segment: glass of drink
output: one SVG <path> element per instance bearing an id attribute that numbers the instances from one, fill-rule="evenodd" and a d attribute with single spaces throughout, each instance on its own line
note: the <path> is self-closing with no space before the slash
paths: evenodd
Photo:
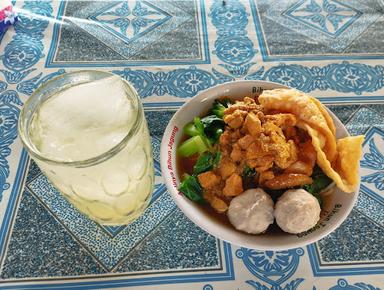
<path id="1" fill-rule="evenodd" d="M 141 214 L 148 205 L 153 188 L 154 176 L 153 162 L 150 138 L 145 117 L 137 92 L 130 84 L 118 76 L 106 72 L 96 71 L 80 71 L 62 75 L 44 84 L 35 91 L 25 104 L 20 114 L 18 128 L 21 139 L 29 154 L 52 183 L 74 206 L 90 218 L 101 224 L 108 225 L 119 225 L 128 224 Z"/>

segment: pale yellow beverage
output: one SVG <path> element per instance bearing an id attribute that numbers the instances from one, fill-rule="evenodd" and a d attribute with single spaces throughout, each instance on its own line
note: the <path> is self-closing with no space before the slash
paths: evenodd
<path id="1" fill-rule="evenodd" d="M 22 112 L 19 128 L 24 144 L 35 161 L 55 187 L 78 209 L 92 219 L 102 224 L 113 225 L 127 224 L 137 217 L 147 206 L 152 193 L 154 177 L 150 138 L 146 122 L 140 102 L 134 89 L 126 82 L 119 77 L 111 74 L 99 72 L 76 72 L 68 75 L 70 82 L 38 102 L 24 105 L 34 107 L 29 114 Z M 43 87 L 35 93 L 45 91 Z"/>

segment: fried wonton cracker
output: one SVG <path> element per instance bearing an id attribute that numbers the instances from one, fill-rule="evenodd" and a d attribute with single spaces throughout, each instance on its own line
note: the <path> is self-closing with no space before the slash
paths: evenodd
<path id="1" fill-rule="evenodd" d="M 335 127 L 331 118 L 325 109 L 318 100 L 306 94 L 293 89 L 276 89 L 272 90 L 266 90 L 259 96 L 258 100 L 263 107 L 268 110 L 277 110 L 283 112 L 293 113 L 297 118 L 299 122 L 308 124 L 312 128 L 321 133 L 325 138 L 324 146 L 320 146 L 322 150 L 324 150 L 326 156 L 329 161 L 333 162 L 337 155 L 337 149 L 335 133 Z"/>
<path id="2" fill-rule="evenodd" d="M 276 89 L 274 90 L 265 90 L 259 97 L 260 104 L 267 110 L 275 110 L 292 113 L 297 117 L 297 126 L 307 131 L 310 136 L 317 155 L 317 163 L 324 173 L 333 180 L 340 189 L 346 192 L 354 192 L 359 181 L 358 171 L 361 155 L 364 136 L 347 137 L 342 139 L 336 140 L 336 129 L 332 119 L 323 105 L 316 99 L 306 94 L 293 89 Z"/>
<path id="3" fill-rule="evenodd" d="M 319 100 L 315 98 L 311 97 L 311 99 L 316 105 L 321 112 L 324 118 L 325 118 L 328 125 L 328 126 L 332 132 L 335 137 L 336 135 L 336 130 L 335 126 L 331 117 L 326 110 Z"/>
<path id="4" fill-rule="evenodd" d="M 359 163 L 362 152 L 362 144 L 364 140 L 364 136 L 360 136 L 346 137 L 337 141 L 337 148 L 338 156 L 334 163 L 333 168 L 325 154 L 321 149 L 319 133 L 308 125 L 305 125 L 309 134 L 312 138 L 312 143 L 317 153 L 317 163 L 324 173 L 334 181 L 339 188 L 345 192 L 354 192 L 359 181 L 358 168 L 359 170 Z"/>

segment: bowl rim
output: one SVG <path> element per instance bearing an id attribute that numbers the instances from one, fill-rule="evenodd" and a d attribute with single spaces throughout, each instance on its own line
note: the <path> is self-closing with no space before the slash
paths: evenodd
<path id="1" fill-rule="evenodd" d="M 357 200 L 360 189 L 360 178 L 355 190 L 353 193 L 349 193 L 351 199 L 337 219 L 332 225 L 315 235 L 309 235 L 303 240 L 298 239 L 293 245 L 287 246 L 281 246 L 275 245 L 270 247 L 261 245 L 261 246 L 245 241 L 237 242 L 229 238 L 220 231 L 220 225 L 216 228 L 212 228 L 208 227 L 207 223 L 202 222 L 199 218 L 186 209 L 185 202 L 182 198 L 187 199 L 174 188 L 170 178 L 166 160 L 167 154 L 167 139 L 174 125 L 175 121 L 181 113 L 189 106 L 192 99 L 197 100 L 210 91 L 214 91 L 222 87 L 245 84 L 253 84 L 257 86 L 269 85 L 273 85 L 277 88 L 282 88 L 295 89 L 278 83 L 260 80 L 236 80 L 215 85 L 200 92 L 179 107 L 168 123 L 163 135 L 160 150 L 160 164 L 164 182 L 173 199 L 181 211 L 195 224 L 209 234 L 234 245 L 246 247 L 251 249 L 264 250 L 271 250 L 275 251 L 286 250 L 305 246 L 313 243 L 327 236 L 338 228 L 347 218 L 351 212 Z M 341 129 L 346 132 L 346 137 L 350 136 L 348 131 L 338 117 L 333 112 L 329 110 L 327 106 L 322 103 L 332 118 L 333 121 L 340 124 L 335 124 L 337 127 L 341 125 Z M 360 173 L 360 164 L 358 170 Z M 176 146 L 171 150 L 174 151 Z M 322 101 L 317 98 L 320 102 Z"/>

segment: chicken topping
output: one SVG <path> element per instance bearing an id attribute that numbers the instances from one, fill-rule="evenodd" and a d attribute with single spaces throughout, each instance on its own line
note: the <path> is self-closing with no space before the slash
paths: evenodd
<path id="1" fill-rule="evenodd" d="M 238 144 L 234 144 L 232 148 L 233 148 L 231 153 L 230 156 L 233 161 L 237 162 L 241 161 L 244 157 L 244 153 L 242 152 L 241 148 Z"/>
<path id="2" fill-rule="evenodd" d="M 245 135 L 245 136 L 239 139 L 237 143 L 241 149 L 246 150 L 250 146 L 253 141 L 254 143 L 254 140 L 251 135 Z"/>
<path id="3" fill-rule="evenodd" d="M 228 208 L 228 206 L 222 199 L 218 198 L 215 196 L 210 204 L 217 212 L 222 213 L 226 212 Z"/>
<path id="4" fill-rule="evenodd" d="M 232 114 L 226 114 L 223 119 L 226 124 L 228 124 L 229 127 L 235 129 L 240 128 L 243 124 L 245 116 L 247 113 L 247 112 L 239 110 L 235 110 Z"/>
<path id="5" fill-rule="evenodd" d="M 249 159 L 247 161 L 247 165 L 251 168 L 255 168 L 256 171 L 260 173 L 265 171 L 273 167 L 273 165 L 274 157 L 270 155 L 265 155 L 267 156 L 259 157 L 261 158 Z"/>
<path id="6" fill-rule="evenodd" d="M 254 137 L 258 137 L 260 135 L 261 131 L 261 122 L 257 115 L 251 112 L 251 113 L 248 114 L 245 119 L 244 126 L 246 130 L 250 135 Z"/>
<path id="7" fill-rule="evenodd" d="M 230 175 L 236 171 L 236 166 L 234 162 L 229 158 L 224 157 L 221 161 L 218 170 L 220 174 L 223 179 L 227 179 Z"/>
<path id="8" fill-rule="evenodd" d="M 226 196 L 236 196 L 243 192 L 242 179 L 238 174 L 234 173 L 226 180 L 225 186 L 223 190 L 223 194 Z"/>
<path id="9" fill-rule="evenodd" d="M 283 133 L 282 129 L 270 121 L 263 124 L 263 130 L 267 137 L 268 151 L 273 153 L 275 157 L 275 161 L 276 165 L 282 169 L 284 169 L 288 167 L 292 164 L 297 160 L 297 148 L 295 143 L 292 139 L 287 141 Z"/>
<path id="10" fill-rule="evenodd" d="M 297 118 L 292 114 L 271 111 L 265 115 L 254 99 L 245 97 L 242 101 L 238 101 L 225 110 L 223 119 L 226 125 L 215 148 L 221 152 L 221 160 L 218 166 L 212 170 L 198 175 L 198 179 L 204 190 L 204 197 L 216 211 L 222 213 L 226 211 L 231 200 L 243 192 L 243 177 L 245 187 L 247 187 L 246 179 L 250 177 L 243 172 L 253 172 L 253 185 L 259 185 L 271 189 L 283 189 L 312 183 L 311 175 L 316 161 L 316 152 L 311 142 L 310 137 L 297 127 Z"/>
<path id="11" fill-rule="evenodd" d="M 217 212 L 222 213 L 226 212 L 228 208 L 228 206 L 226 202 L 222 199 L 218 197 L 210 191 L 205 191 L 203 195 L 204 199 L 209 202 L 209 203 Z"/>
<path id="12" fill-rule="evenodd" d="M 218 185 L 221 179 L 221 178 L 211 171 L 207 171 L 198 175 L 198 179 L 201 186 L 205 189 L 213 188 L 214 186 Z"/>
<path id="13" fill-rule="evenodd" d="M 262 157 L 268 154 L 267 148 L 265 147 L 261 141 L 256 141 L 246 148 L 246 158 L 247 160 L 251 159 L 255 159 L 261 157 Z"/>
<path id="14" fill-rule="evenodd" d="M 228 131 L 224 131 L 221 135 L 219 139 L 220 146 L 221 145 L 229 145 L 231 141 L 230 132 Z"/>
<path id="15" fill-rule="evenodd" d="M 230 139 L 232 143 L 237 142 L 239 139 L 240 138 L 242 137 L 241 133 L 239 129 L 237 129 L 233 130 L 230 134 Z"/>
<path id="16" fill-rule="evenodd" d="M 311 142 L 307 140 L 307 142 L 300 144 L 299 143 L 298 154 L 298 161 L 295 162 L 285 169 L 284 173 L 297 173 L 304 174 L 310 176 L 311 176 L 313 172 L 313 168 L 316 162 L 316 152 Z"/>
<path id="17" fill-rule="evenodd" d="M 223 112 L 226 115 L 232 114 L 234 111 L 239 110 L 247 112 L 255 111 L 254 112 L 262 111 L 262 109 L 260 105 L 256 104 L 255 100 L 251 98 L 247 97 L 246 97 L 242 100 L 244 101 L 238 101 L 234 104 L 233 104 Z"/>

